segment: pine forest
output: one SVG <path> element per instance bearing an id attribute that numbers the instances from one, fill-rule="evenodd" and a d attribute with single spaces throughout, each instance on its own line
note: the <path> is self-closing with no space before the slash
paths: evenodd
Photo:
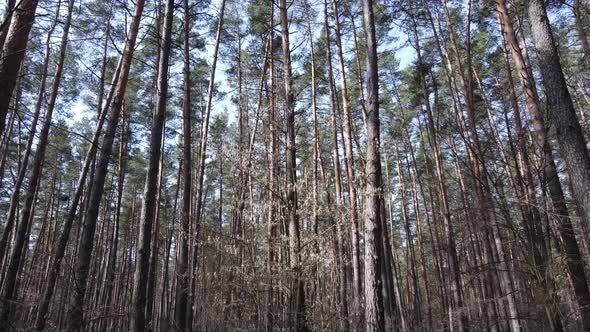
<path id="1" fill-rule="evenodd" d="M 590 1 L 582 0 L 5 0 L 0 12 L 0 331 L 344 331 L 450 331 L 590 331 Z"/>

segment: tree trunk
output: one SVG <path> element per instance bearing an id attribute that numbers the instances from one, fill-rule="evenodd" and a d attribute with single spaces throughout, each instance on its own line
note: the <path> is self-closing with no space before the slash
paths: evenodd
<path id="1" fill-rule="evenodd" d="M 26 176 L 28 168 L 29 159 L 34 141 L 36 137 L 39 115 L 44 102 L 46 91 L 46 86 L 47 76 L 51 54 L 50 44 L 52 36 L 58 21 L 60 9 L 60 5 L 58 5 L 55 14 L 54 22 L 51 26 L 47 34 L 45 52 L 42 70 L 40 77 L 40 83 L 34 110 L 33 116 L 31 121 L 29 135 L 26 148 L 22 157 L 20 166 L 17 178 L 13 185 L 12 193 L 10 197 L 10 203 L 4 230 L 0 242 L 0 259 L 4 257 L 5 252 L 7 248 L 9 237 L 12 232 L 19 204 L 21 187 Z"/>
<path id="2" fill-rule="evenodd" d="M 86 155 L 71 203 L 64 221 L 63 228 L 57 244 L 52 255 L 52 259 L 46 286 L 39 304 L 35 326 L 39 332 L 45 328 L 49 306 L 59 274 L 61 266 L 61 262 L 64 257 L 72 226 L 76 216 L 77 209 L 83 194 L 87 176 L 97 151 L 99 141 L 104 123 L 106 119 L 106 114 L 115 89 L 111 89 L 108 96 L 103 110 L 100 114 L 89 150 Z M 113 82 L 117 82 L 119 77 L 121 63 L 120 61 L 113 76 Z M 101 80 L 104 81 L 104 71 Z M 99 102 L 98 107 L 101 107 L 102 102 Z M 105 67 L 105 63 L 103 61 L 103 71 Z M 101 89 L 104 84 L 101 81 Z"/>
<path id="3" fill-rule="evenodd" d="M 327 5 L 327 0 L 324 0 L 324 26 L 326 42 L 327 75 L 328 75 L 329 96 L 332 146 L 332 157 L 335 192 L 335 210 L 336 238 L 337 242 L 335 247 L 337 262 L 340 263 L 338 267 L 338 282 L 340 302 L 339 309 L 342 322 L 341 327 L 344 332 L 349 331 L 350 327 L 348 304 L 348 287 L 346 249 L 345 238 L 342 228 L 343 223 L 342 208 L 343 201 L 342 194 L 342 186 L 341 171 L 338 138 L 338 125 L 339 119 L 337 111 L 335 86 L 332 63 L 332 56 L 330 32 Z"/>
<path id="4" fill-rule="evenodd" d="M 30 235 L 28 230 L 32 221 L 33 207 L 36 198 L 37 186 L 41 178 L 42 167 L 45 158 L 45 154 L 49 141 L 49 132 L 61 81 L 67 48 L 69 31 L 71 24 L 74 0 L 69 0 L 67 15 L 64 26 L 60 47 L 60 52 L 52 85 L 51 92 L 45 112 L 43 126 L 40 132 L 35 158 L 32 165 L 30 178 L 25 200 L 17 231 L 16 231 L 14 244 L 11 252 L 6 275 L 4 279 L 4 287 L 2 293 L 2 307 L 0 313 L 0 322 L 8 322 L 10 318 L 11 303 L 16 292 L 16 282 L 22 257 L 21 253 Z M 8 326 L 0 326 L 0 330 L 6 329 Z"/>
<path id="5" fill-rule="evenodd" d="M 8 129 L 5 133 L 0 144 L 0 150 L 2 150 L 2 155 L 0 161 L 0 189 L 3 186 L 5 178 L 5 173 L 6 165 L 9 153 L 9 147 L 11 143 L 12 134 L 14 130 L 14 125 L 18 116 L 19 108 L 19 103 L 21 99 L 22 95 L 22 88 L 20 84 L 21 83 L 17 83 L 15 95 L 13 99 L 13 106 L 10 108 L 13 110 L 10 117 L 8 121 Z M 0 260 L 2 260 L 3 256 L 4 255 L 0 256 Z"/>
<path id="6" fill-rule="evenodd" d="M 584 24 L 582 14 L 582 10 L 581 6 L 582 6 L 581 0 L 574 0 L 573 5 L 574 18 L 576 30 L 579 39 L 582 47 L 584 64 L 585 64 L 587 70 L 590 70 L 590 44 L 587 37 L 587 34 L 584 28 Z"/>
<path id="7" fill-rule="evenodd" d="M 286 122 L 285 126 L 286 134 L 286 186 L 287 198 L 288 228 L 289 246 L 290 268 L 293 274 L 291 289 L 291 304 L 292 306 L 290 323 L 294 331 L 308 331 L 306 315 L 305 292 L 301 268 L 299 218 L 297 190 L 296 157 L 295 124 L 295 105 L 294 94 L 292 90 L 291 61 L 289 34 L 288 9 L 286 0 L 280 0 L 279 6 L 281 21 L 282 52 L 283 70 L 286 110 Z"/>
<path id="8" fill-rule="evenodd" d="M 6 39 L 11 22 L 15 8 L 16 0 L 7 0 L 1 24 L 0 25 L 0 56 L 2 53 L 1 49 L 2 49 Z"/>
<path id="9" fill-rule="evenodd" d="M 551 119 L 555 124 L 560 151 L 571 177 L 574 197 L 585 213 L 585 219 L 590 221 L 590 159 L 581 126 L 578 120 L 562 69 L 558 52 L 552 33 L 544 2 L 540 0 L 529 0 L 527 4 L 527 10 L 534 42 L 538 56 L 541 74 L 545 89 Z"/>
<path id="10" fill-rule="evenodd" d="M 157 324 L 161 317 L 156 317 L 154 321 L 152 316 L 156 308 L 156 286 L 158 274 L 157 275 L 160 247 L 160 225 L 162 221 L 161 215 L 162 213 L 162 186 L 164 182 L 164 167 L 166 128 L 166 121 L 164 121 L 164 127 L 162 133 L 161 140 L 162 152 L 159 161 L 159 169 L 157 189 L 157 193 L 155 202 L 156 206 L 156 210 L 154 216 L 154 221 L 155 223 L 153 233 L 155 238 L 152 242 L 150 251 L 151 251 L 149 266 L 149 270 L 147 286 L 146 311 L 146 321 L 151 322 L 150 328 L 153 330 L 157 330 Z"/>
<path id="11" fill-rule="evenodd" d="M 352 122 L 349 104 L 348 89 L 347 84 L 342 42 L 341 39 L 340 22 L 337 2 L 333 0 L 335 38 L 337 49 L 342 100 L 342 111 L 344 121 L 343 125 L 344 129 L 344 144 L 346 175 L 348 190 L 348 199 L 349 213 L 351 228 L 352 254 L 353 282 L 353 297 L 355 300 L 354 306 L 358 309 L 362 300 L 362 283 L 360 262 L 359 233 L 358 229 L 356 183 L 355 179 L 354 158 L 352 146 Z"/>
<path id="12" fill-rule="evenodd" d="M 427 118 L 427 125 L 430 135 L 430 143 L 434 154 L 435 170 L 437 178 L 437 192 L 442 213 L 446 243 L 446 251 L 449 272 L 451 293 L 453 297 L 453 310 L 459 310 L 463 305 L 463 296 L 461 286 L 461 279 L 459 263 L 457 256 L 452 222 L 448 199 L 443 160 L 434 117 L 430 102 L 430 95 L 426 81 L 426 73 L 428 66 L 424 61 L 422 57 L 420 41 L 414 14 L 409 14 L 412 22 L 412 28 L 418 61 L 420 80 L 422 91 L 423 103 L 425 106 Z M 459 330 L 465 327 L 467 323 L 467 317 L 461 313 Z M 410 1 L 410 9 L 413 10 L 413 3 Z"/>
<path id="13" fill-rule="evenodd" d="M 268 156 L 268 186 L 269 202 L 267 228 L 267 243 L 268 247 L 267 268 L 267 272 L 269 275 L 269 284 L 266 303 L 266 321 L 265 332 L 271 332 L 275 325 L 274 312 L 275 295 L 274 286 L 275 282 L 273 276 L 277 259 L 277 247 L 276 243 L 278 226 L 277 215 L 276 193 L 278 185 L 277 181 L 278 149 L 276 118 L 275 85 L 274 46 L 274 1 L 270 1 L 269 10 L 270 21 L 268 33 L 269 43 L 269 55 L 268 53 L 270 75 L 269 80 L 266 86 L 268 102 L 268 142 L 269 147 Z"/>
<path id="14" fill-rule="evenodd" d="M 197 265 L 198 243 L 199 239 L 200 227 L 204 198 L 203 186 L 207 148 L 210 112 L 211 112 L 214 86 L 219 47 L 224 19 L 225 5 L 225 0 L 221 0 L 220 9 L 216 32 L 216 38 L 210 71 L 209 84 L 207 94 L 206 105 L 202 119 L 199 152 L 197 164 L 196 183 L 196 197 L 195 218 L 194 229 L 192 233 L 193 239 L 191 276 L 189 279 L 190 296 L 195 297 L 195 280 Z M 193 308 L 188 307 L 187 328 L 192 329 L 192 324 L 193 318 L 192 316 Z"/>
<path id="15" fill-rule="evenodd" d="M 111 232 L 108 253 L 105 270 L 102 293 L 100 300 L 103 306 L 110 308 L 106 314 L 114 312 L 113 308 L 116 304 L 113 300 L 113 292 L 115 281 L 115 274 L 118 265 L 117 256 L 119 245 L 120 224 L 124 186 L 125 182 L 125 174 L 127 167 L 128 143 L 129 122 L 126 115 L 123 115 L 122 128 L 120 136 L 119 146 L 116 191 L 116 202 L 113 219 L 113 228 Z M 101 330 L 107 326 L 106 323 L 103 325 L 99 325 L 98 329 Z"/>
<path id="16" fill-rule="evenodd" d="M 382 221 L 380 211 L 383 192 L 381 174 L 380 143 L 379 94 L 379 84 L 376 36 L 372 0 L 363 0 L 364 23 L 366 36 L 367 98 L 367 126 L 366 139 L 367 143 L 366 162 L 365 215 L 364 225 L 365 229 L 364 237 L 365 245 L 364 259 L 365 263 L 364 273 L 365 285 L 364 291 L 365 299 L 366 332 L 385 331 L 381 271 L 381 265 L 383 261 L 382 252 L 381 227 Z"/>
<path id="17" fill-rule="evenodd" d="M 192 182 L 191 167 L 192 163 L 191 158 L 191 100 L 190 91 L 191 87 L 190 76 L 190 46 L 189 42 L 190 26 L 190 9 L 188 0 L 183 0 L 184 19 L 183 26 L 183 92 L 182 109 L 183 127 L 182 158 L 182 190 L 181 213 L 180 220 L 178 257 L 176 267 L 176 284 L 175 313 L 174 315 L 176 328 L 182 332 L 191 330 L 190 323 L 187 322 L 187 311 L 191 306 L 192 300 L 188 298 L 189 284 L 188 268 L 189 260 L 189 238 L 191 215 L 191 196 Z"/>
<path id="18" fill-rule="evenodd" d="M 5 124 L 13 91 L 17 80 L 19 71 L 25 55 L 29 34 L 33 24 L 38 3 L 38 0 L 21 0 L 15 9 L 11 19 L 5 42 L 1 45 L 2 49 L 0 61 L 0 77 L 3 77 L 0 81 L 0 135 L 4 133 Z"/>
<path id="19" fill-rule="evenodd" d="M 162 152 L 162 136 L 164 129 L 166 106 L 168 99 L 168 70 L 169 66 L 174 4 L 174 0 L 167 0 L 166 6 L 163 37 L 161 41 L 160 57 L 157 86 L 157 100 L 153 116 L 149 149 L 149 160 L 147 172 L 139 228 L 136 268 L 134 273 L 133 294 L 133 311 L 132 330 L 137 331 L 144 331 L 151 322 L 146 321 L 146 302 L 150 255 L 150 250 L 152 230 L 157 204 L 159 204 L 156 200 L 158 192 L 158 176 L 160 172 L 160 159 Z"/>
<path id="20" fill-rule="evenodd" d="M 581 217 L 587 222 L 590 221 L 590 160 L 583 133 L 570 96 L 564 76 L 544 3 L 538 0 L 528 0 L 527 10 L 539 63 L 551 119 L 555 124 L 559 146 L 568 171 L 572 179 L 573 193 L 580 209 L 585 215 Z M 585 275 L 578 265 L 582 262 L 575 262 L 575 250 L 579 251 L 571 223 L 568 222 L 569 218 L 562 218 L 560 229 L 564 241 L 568 241 L 565 246 L 573 255 L 567 264 L 572 279 Z M 587 282 L 582 278 L 573 283 L 578 303 L 582 312 L 583 324 L 586 327 L 590 326 L 590 295 Z"/>
<path id="21" fill-rule="evenodd" d="M 119 80 L 115 88 L 113 106 L 97 160 L 96 171 L 92 180 L 92 188 L 88 202 L 88 209 L 85 214 L 85 222 L 82 228 L 80 241 L 78 249 L 78 257 L 75 269 L 77 286 L 74 292 L 72 302 L 69 309 L 67 331 L 77 331 L 82 329 L 84 325 L 84 301 L 90 264 L 94 243 L 94 238 L 98 216 L 110 159 L 113 147 L 114 139 L 122 108 L 129 75 L 130 67 L 137 37 L 145 0 L 137 0 L 126 43 L 121 60 L 121 70 Z"/>

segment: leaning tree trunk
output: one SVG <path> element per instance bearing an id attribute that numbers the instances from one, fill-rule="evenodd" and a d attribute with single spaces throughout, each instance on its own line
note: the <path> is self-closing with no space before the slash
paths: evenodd
<path id="1" fill-rule="evenodd" d="M 39 303 L 35 326 L 36 330 L 41 331 L 45 328 L 50 303 L 61 268 L 61 262 L 65 254 L 69 240 L 70 234 L 79 204 L 83 194 L 87 177 L 96 154 L 99 141 L 103 126 L 106 119 L 106 111 L 111 101 L 114 89 L 111 89 L 108 96 L 104 107 L 100 113 L 91 144 L 86 156 L 77 182 L 75 191 L 63 224 L 61 233 L 55 248 L 52 254 L 46 285 Z M 117 82 L 119 76 L 121 63 L 120 61 L 113 76 L 113 82 Z M 101 79 L 104 80 L 104 72 Z M 101 86 L 105 84 L 101 83 Z"/>
<path id="2" fill-rule="evenodd" d="M 5 41 L 8 34 L 8 30 L 10 26 L 15 7 L 16 3 L 16 0 L 7 0 L 6 3 L 4 11 L 4 15 L 0 24 L 0 56 L 2 53 L 2 49 Z"/>
<path id="3" fill-rule="evenodd" d="M 560 151 L 572 180 L 573 194 L 578 204 L 578 208 L 584 213 L 583 219 L 590 220 L 590 159 L 581 126 L 578 120 L 562 69 L 556 45 L 552 33 L 544 2 L 539 0 L 529 0 L 527 4 L 527 10 L 534 42 L 538 56 L 541 74 L 547 97 L 547 101 L 550 113 L 549 117 L 555 124 Z M 582 285 L 578 283 L 574 283 L 575 292 L 583 314 L 583 324 L 587 329 L 590 324 L 590 317 L 588 285 Z M 572 225 L 560 225 L 560 231 L 567 235 L 565 239 L 574 240 Z M 567 265 L 571 273 L 584 273 L 571 262 Z M 566 246 L 566 250 L 576 251 L 572 243 Z"/>
<path id="4" fill-rule="evenodd" d="M 583 53 L 584 64 L 585 64 L 587 70 L 590 70 L 590 44 L 588 40 L 587 34 L 585 30 L 584 25 L 581 0 L 574 0 L 573 7 L 574 16 L 576 31 L 582 47 Z"/>
<path id="5" fill-rule="evenodd" d="M 590 159 L 581 126 L 578 120 L 562 69 L 558 52 L 553 36 L 552 31 L 544 2 L 540 0 L 529 0 L 527 4 L 527 10 L 534 42 L 538 57 L 541 74 L 547 97 L 547 101 L 550 112 L 549 117 L 555 124 L 560 151 L 572 179 L 573 194 L 582 211 L 584 211 L 586 220 L 590 220 Z"/>
<path id="6" fill-rule="evenodd" d="M 85 214 L 85 222 L 82 229 L 78 250 L 78 257 L 75 269 L 77 287 L 75 288 L 67 319 L 67 331 L 80 331 L 83 327 L 83 308 L 91 257 L 94 244 L 94 239 L 100 204 L 102 197 L 115 135 L 124 99 L 132 58 L 134 51 L 145 0 L 137 0 L 122 58 L 119 81 L 115 89 L 112 111 L 110 115 L 97 162 L 96 171 L 92 180 L 92 188 L 88 202 L 88 209 Z"/>
<path id="7" fill-rule="evenodd" d="M 547 185 L 553 206 L 557 215 L 557 226 L 566 253 L 568 272 L 581 313 L 584 326 L 590 326 L 590 293 L 583 267 L 583 262 L 566 204 L 562 187 L 558 176 L 554 159 L 548 139 L 546 126 L 539 107 L 533 82 L 526 69 L 526 64 L 520 47 L 504 0 L 500 0 L 496 3 L 500 20 L 500 31 L 506 34 L 506 38 L 511 50 L 512 56 L 524 93 L 527 108 L 531 116 L 535 130 L 535 140 L 536 148 L 544 158 L 543 163 L 544 181 Z M 520 131 L 522 126 L 518 110 L 518 104 L 513 102 L 517 131 Z M 582 216 L 582 223 L 588 220 Z M 524 141 L 519 133 L 519 141 Z"/>
<path id="8" fill-rule="evenodd" d="M 0 61 L 0 100 L 0 136 L 4 131 L 6 116 L 8 112 L 11 98 L 18 76 L 21 65 L 25 55 L 29 34 L 33 24 L 38 3 L 38 0 L 22 0 L 15 9 L 11 19 L 5 42 L 1 45 L 2 49 Z"/>
<path id="9" fill-rule="evenodd" d="M 15 287 L 23 250 L 27 250 L 25 244 L 28 240 L 30 233 L 28 230 L 32 221 L 33 208 L 35 201 L 37 189 L 37 185 L 41 178 L 42 167 L 45 158 L 45 154 L 49 141 L 49 131 L 51 127 L 53 112 L 55 107 L 61 81 L 67 48 L 69 31 L 71 24 L 74 0 L 69 0 L 68 6 L 68 10 L 60 45 L 60 52 L 49 99 L 45 112 L 43 126 L 40 132 L 35 158 L 32 165 L 29 181 L 29 186 L 27 190 L 18 228 L 16 232 L 13 246 L 8 263 L 8 267 L 1 296 L 0 322 L 8 322 L 13 299 L 17 291 Z M 3 323 L 0 330 L 8 328 Z"/>
<path id="10" fill-rule="evenodd" d="M 26 147 L 20 163 L 20 168 L 16 179 L 13 184 L 12 193 L 10 197 L 10 203 L 4 228 L 0 242 L 0 260 L 3 258 L 9 241 L 9 237 L 12 233 L 13 228 L 19 206 L 21 188 L 27 173 L 27 168 L 33 145 L 37 132 L 37 127 L 40 113 L 45 100 L 47 76 L 51 54 L 50 42 L 59 18 L 60 6 L 58 5 L 56 11 L 54 21 L 47 34 L 45 52 L 41 73 L 39 87 L 33 115 L 31 121 L 29 135 Z"/>

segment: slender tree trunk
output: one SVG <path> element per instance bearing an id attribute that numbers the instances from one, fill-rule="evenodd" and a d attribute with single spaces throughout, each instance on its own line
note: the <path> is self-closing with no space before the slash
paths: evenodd
<path id="1" fill-rule="evenodd" d="M 31 124 L 26 148 L 22 157 L 16 181 L 14 182 L 11 196 L 10 197 L 10 203 L 4 230 L 0 242 L 0 259 L 3 257 L 7 248 L 9 237 L 13 230 L 19 204 L 21 188 L 27 174 L 29 158 L 31 153 L 34 141 L 36 137 L 38 121 L 42 106 L 45 100 L 47 76 L 51 54 L 50 44 L 52 36 L 58 21 L 61 2 L 57 6 L 55 14 L 54 22 L 51 26 L 47 34 L 45 52 L 42 69 L 40 77 L 40 83 Z"/>
<path id="2" fill-rule="evenodd" d="M 98 274 L 104 276 L 101 281 L 99 276 L 97 276 L 97 291 L 95 305 L 103 311 L 107 316 L 110 308 L 107 303 L 111 300 L 112 285 L 115 273 L 116 259 L 112 259 L 113 250 L 117 245 L 118 236 L 115 236 L 119 229 L 119 221 L 125 169 L 125 153 L 127 149 L 126 142 L 126 133 L 128 129 L 125 124 L 125 120 L 123 120 L 122 128 L 120 136 L 119 153 L 117 175 L 112 175 L 111 188 L 111 200 L 114 200 L 113 196 L 117 196 L 114 210 L 110 211 L 110 215 L 114 220 L 111 222 L 112 228 L 107 226 L 107 233 L 104 237 L 106 242 L 104 251 L 106 256 L 103 260 L 104 267 L 100 269 L 105 272 Z M 104 66 L 101 78 L 97 116 L 100 121 L 102 115 L 102 99 L 104 80 Z M 112 320 L 103 319 L 94 323 L 94 327 L 100 329 Z M 103 66 L 105 63 L 105 54 L 103 54 Z M 106 43 L 104 49 L 106 54 L 107 47 Z M 115 189 L 115 176 L 117 179 Z M 107 27 L 107 34 L 109 33 L 108 26 Z"/>
<path id="3" fill-rule="evenodd" d="M 461 278 L 457 255 L 452 222 L 448 199 L 444 170 L 443 157 L 441 151 L 434 117 L 430 102 L 430 95 L 425 77 L 425 72 L 428 68 L 422 57 L 420 42 L 416 23 L 414 15 L 410 13 L 410 18 L 412 22 L 412 29 L 415 41 L 415 47 L 417 53 L 421 88 L 428 121 L 427 122 L 428 129 L 430 133 L 430 141 L 434 156 L 436 176 L 437 176 L 437 189 L 444 225 L 444 231 L 446 239 L 446 250 L 450 281 L 451 292 L 453 297 L 453 310 L 460 310 L 463 305 L 463 296 L 461 286 Z M 467 319 L 465 315 L 459 314 L 459 331 L 467 327 Z M 411 10 L 414 3 L 410 2 Z"/>
<path id="4" fill-rule="evenodd" d="M 402 162 L 399 156 L 399 149 L 396 144 L 394 151 L 395 153 L 399 183 L 399 189 L 401 202 L 402 220 L 405 227 L 404 230 L 406 238 L 406 255 L 407 259 L 406 266 L 408 277 L 411 275 L 413 292 L 410 291 L 410 284 L 408 281 L 407 290 L 408 295 L 412 293 L 413 297 L 412 301 L 407 303 L 414 303 L 411 311 L 415 316 L 413 321 L 417 322 L 421 321 L 421 314 L 420 293 L 417 282 L 417 275 L 415 265 L 416 260 L 412 232 L 409 219 L 408 202 L 406 195 L 406 190 L 404 181 L 405 175 L 402 169 Z"/>
<path id="5" fill-rule="evenodd" d="M 290 322 L 293 331 L 308 331 L 306 315 L 306 308 L 304 282 L 302 278 L 301 264 L 299 220 L 297 189 L 296 158 L 295 123 L 295 105 L 294 94 L 292 88 L 291 52 L 290 48 L 289 33 L 288 10 L 286 0 L 280 0 L 279 7 L 281 20 L 282 54 L 284 85 L 286 108 L 286 122 L 285 126 L 286 134 L 286 186 L 287 197 L 288 229 L 289 248 L 290 268 L 293 274 L 291 289 L 291 305 L 292 305 Z"/>
<path id="6" fill-rule="evenodd" d="M 78 257 L 75 269 L 77 286 L 69 309 L 67 331 L 77 331 L 82 329 L 84 325 L 84 302 L 91 257 L 94 245 L 94 238 L 101 200 L 103 195 L 105 181 L 108 170 L 108 166 L 112 152 L 114 139 L 122 108 L 129 75 L 130 67 L 137 37 L 145 0 L 137 0 L 121 62 L 121 70 L 119 80 L 115 88 L 113 106 L 97 160 L 96 171 L 92 180 L 93 185 L 88 202 L 89 207 L 85 214 L 85 222 L 82 228 L 78 252 Z"/>
<path id="7" fill-rule="evenodd" d="M 273 306 L 275 302 L 274 280 L 273 276 L 278 249 L 276 245 L 278 223 L 276 202 L 277 192 L 277 153 L 278 145 L 276 131 L 275 83 L 274 48 L 274 1 L 271 0 L 269 6 L 269 13 L 270 21 L 268 33 L 269 37 L 269 69 L 270 71 L 269 80 L 266 87 L 267 91 L 268 105 L 268 130 L 269 134 L 268 139 L 269 143 L 268 162 L 268 186 L 269 202 L 267 228 L 267 242 L 268 246 L 267 269 L 269 276 L 269 284 L 266 305 L 267 316 L 265 330 L 267 332 L 271 332 L 276 323 L 275 323 Z"/>
<path id="8" fill-rule="evenodd" d="M 307 34 L 310 41 L 310 51 L 311 77 L 312 118 L 313 132 L 313 147 L 312 176 L 312 219 L 314 235 L 318 236 L 319 227 L 318 220 L 318 179 L 319 177 L 318 172 L 319 170 L 318 165 L 320 157 L 319 129 L 318 128 L 317 103 L 317 90 L 316 67 L 315 52 L 313 38 L 313 32 L 311 26 L 310 4 L 305 2 L 307 21 Z M 319 249 L 316 243 L 316 253 L 319 253 Z"/>
<path id="9" fill-rule="evenodd" d="M 335 192 L 335 216 L 337 247 L 335 248 L 336 252 L 337 262 L 340 262 L 338 273 L 339 276 L 338 281 L 340 301 L 339 311 L 342 318 L 342 322 L 341 327 L 343 331 L 348 331 L 350 327 L 348 303 L 348 287 L 346 250 L 345 237 L 342 229 L 343 221 L 342 211 L 343 207 L 341 170 L 338 139 L 338 125 L 339 119 L 337 111 L 335 86 L 332 62 L 331 37 L 329 23 L 327 0 L 324 0 L 324 26 L 326 41 L 326 52 L 329 95 L 332 148 L 332 157 Z"/>
<path id="10" fill-rule="evenodd" d="M 430 292 L 428 280 L 428 275 L 426 271 L 426 261 L 423 236 L 422 224 L 422 220 L 418 198 L 418 190 L 416 189 L 417 183 L 415 173 L 413 168 L 410 168 L 410 176 L 412 180 L 412 197 L 416 222 L 416 229 L 420 260 L 420 271 L 421 273 L 424 291 L 424 299 L 426 307 L 427 315 L 426 329 L 433 329 L 432 314 L 432 310 L 430 296 Z M 414 161 L 412 157 L 412 165 L 414 165 Z"/>
<path id="11" fill-rule="evenodd" d="M 192 187 L 191 156 L 191 99 L 190 92 L 191 88 L 190 75 L 190 46 L 189 42 L 190 26 L 190 9 L 188 0 L 183 0 L 184 19 L 183 26 L 183 89 L 182 112 L 183 123 L 182 164 L 182 190 L 181 213 L 180 219 L 178 259 L 175 269 L 176 281 L 175 314 L 175 325 L 180 332 L 191 331 L 190 323 L 186 321 L 188 308 L 192 307 L 192 300 L 188 298 L 189 286 L 189 277 L 188 273 L 189 265 L 189 238 L 191 215 L 191 191 Z"/>
<path id="12" fill-rule="evenodd" d="M 116 203 L 114 212 L 113 228 L 110 237 L 110 242 L 107 261 L 105 275 L 103 283 L 103 293 L 100 300 L 103 305 L 112 308 L 106 312 L 113 312 L 112 307 L 114 306 L 113 299 L 113 291 L 115 280 L 115 272 L 117 269 L 117 256 L 119 245 L 120 221 L 125 180 L 125 176 L 127 165 L 128 143 L 129 122 L 124 114 L 123 124 L 120 137 L 118 158 Z M 103 328 L 100 324 L 99 330 Z"/>
<path id="13" fill-rule="evenodd" d="M 61 81 L 66 53 L 67 49 L 68 37 L 73 11 L 74 0 L 69 0 L 67 16 L 65 22 L 60 45 L 60 52 L 52 85 L 51 92 L 45 111 L 43 127 L 40 132 L 36 154 L 31 169 L 31 174 L 29 180 L 29 186 L 26 192 L 25 201 L 17 230 L 15 235 L 15 239 L 8 263 L 8 267 L 6 275 L 4 279 L 4 287 L 2 293 L 2 301 L 0 313 L 0 322 L 9 322 L 12 301 L 15 295 L 17 278 L 22 257 L 21 253 L 30 235 L 28 230 L 32 221 L 33 207 L 36 198 L 37 186 L 41 178 L 42 167 L 45 158 L 45 154 L 49 141 L 49 132 Z M 0 330 L 6 330 L 8 326 L 1 325 Z M 23 169 L 27 165 L 22 165 Z"/>
<path id="14" fill-rule="evenodd" d="M 50 302 L 54 292 L 61 266 L 61 262 L 64 256 L 77 210 L 84 191 L 87 176 L 97 151 L 99 141 L 104 123 L 106 119 L 106 114 L 114 92 L 114 88 L 112 88 L 109 93 L 103 110 L 99 116 L 95 131 L 81 171 L 71 203 L 64 221 L 63 228 L 57 244 L 52 255 L 52 259 L 46 286 L 39 304 L 35 326 L 38 331 L 43 330 L 45 326 Z M 120 61 L 113 76 L 113 82 L 117 82 L 119 77 L 121 63 Z M 101 107 L 102 102 L 98 102 L 98 107 Z M 104 82 L 104 74 L 100 80 Z M 103 60 L 103 70 L 106 64 Z M 104 84 L 101 81 L 101 91 Z M 99 101 L 102 99 L 99 94 Z M 85 210 L 81 207 L 81 211 Z"/>
<path id="15" fill-rule="evenodd" d="M 381 265 L 383 261 L 382 250 L 380 210 L 383 193 L 381 174 L 380 141 L 379 98 L 379 84 L 376 36 L 372 0 L 363 0 L 364 23 L 366 36 L 367 95 L 367 126 L 366 138 L 367 142 L 366 165 L 365 212 L 364 220 L 365 232 L 364 236 L 365 246 L 365 252 L 364 256 L 365 266 L 364 279 L 366 332 L 385 331 L 381 273 Z"/>
<path id="16" fill-rule="evenodd" d="M 356 55 L 355 57 L 356 61 L 357 69 L 357 81 L 360 97 L 360 101 L 365 129 L 366 132 L 366 101 L 364 89 L 361 60 L 361 55 L 358 41 L 358 37 L 356 25 L 355 20 L 355 15 L 351 12 L 350 4 L 345 7 L 348 12 L 350 17 L 352 31 L 353 35 L 354 47 Z"/>
<path id="17" fill-rule="evenodd" d="M 223 26 L 225 7 L 225 0 L 221 1 L 220 10 L 216 32 L 216 39 L 213 54 L 213 58 L 210 71 L 209 84 L 208 88 L 206 104 L 202 120 L 201 133 L 198 159 L 197 163 L 196 184 L 196 196 L 195 219 L 194 230 L 192 235 L 193 239 L 191 276 L 189 279 L 190 296 L 196 296 L 195 291 L 195 280 L 197 265 L 198 241 L 204 198 L 203 186 L 207 148 L 210 112 L 212 107 L 212 100 L 214 91 L 215 78 L 219 47 L 221 36 L 221 30 Z M 191 328 L 193 319 L 192 314 L 192 307 L 187 307 L 188 315 L 187 320 L 189 325 L 186 327 Z"/>
<path id="18" fill-rule="evenodd" d="M 355 307 L 360 309 L 360 304 L 362 300 L 362 284 L 360 261 L 359 236 L 357 212 L 357 205 L 356 185 L 354 163 L 354 158 L 352 146 L 352 121 L 350 112 L 348 92 L 342 42 L 341 39 L 340 22 L 337 1 L 332 1 L 334 17 L 335 38 L 337 49 L 342 100 L 342 112 L 344 121 L 343 125 L 345 159 L 346 175 L 348 190 L 348 203 L 351 228 L 352 254 L 353 282 L 353 297 L 355 300 Z"/>
<path id="19" fill-rule="evenodd" d="M 146 178 L 140 223 L 136 267 L 134 274 L 133 303 L 134 310 L 133 314 L 132 327 L 133 331 L 144 331 L 151 322 L 146 321 L 146 305 L 152 229 L 152 225 L 155 219 L 156 208 L 158 203 L 156 199 L 158 194 L 158 180 L 160 172 L 160 160 L 162 152 L 162 136 L 164 129 L 166 106 L 168 99 L 168 70 L 170 59 L 170 52 L 174 4 L 174 0 L 167 0 L 165 13 L 163 37 L 161 41 L 160 58 L 158 73 L 157 92 L 157 100 L 152 121 L 148 168 Z"/>

